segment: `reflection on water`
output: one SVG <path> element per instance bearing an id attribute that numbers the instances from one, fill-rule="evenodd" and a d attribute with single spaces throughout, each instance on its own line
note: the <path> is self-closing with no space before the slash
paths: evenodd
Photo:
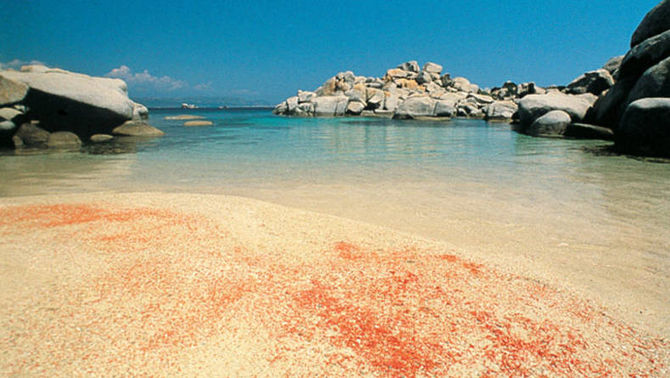
<path id="1" fill-rule="evenodd" d="M 126 140 L 86 147 L 86 152 L 23 156 L 0 156 L 0 196 L 96 191 L 158 191 L 236 194 L 366 221 L 448 241 L 470 254 L 517 267 L 532 276 L 572 287 L 621 310 L 625 317 L 634 314 L 649 328 L 670 334 L 668 300 L 670 276 L 670 166 L 605 153 L 609 142 L 534 138 L 512 132 L 509 125 L 470 120 L 421 122 L 371 118 L 323 119 L 274 117 L 268 111 L 190 111 L 214 122 L 212 127 L 183 127 L 183 121 L 163 119 L 181 112 L 153 111 L 151 123 L 165 131 L 165 137 L 147 140 Z"/>

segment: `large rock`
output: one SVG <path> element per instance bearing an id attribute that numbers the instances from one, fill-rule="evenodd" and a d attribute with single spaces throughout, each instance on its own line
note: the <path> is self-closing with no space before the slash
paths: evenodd
<path id="1" fill-rule="evenodd" d="M 609 71 L 602 69 L 593 71 L 589 71 L 575 79 L 567 86 L 567 93 L 576 94 L 580 94 L 589 93 L 597 95 L 610 88 L 614 84 L 614 80 Z"/>
<path id="2" fill-rule="evenodd" d="M 146 137 L 152 137 L 165 135 L 162 131 L 144 122 L 136 121 L 128 121 L 121 125 L 117 127 L 112 130 L 112 134 L 117 135 L 123 136 Z"/>
<path id="3" fill-rule="evenodd" d="M 365 104 L 367 100 L 367 89 L 365 85 L 360 83 L 355 85 L 354 84 L 353 88 L 346 92 L 345 94 L 349 99 L 351 101 L 357 101 Z"/>
<path id="4" fill-rule="evenodd" d="M 9 120 L 4 120 L 0 119 L 0 131 L 6 132 L 7 131 L 11 131 L 15 129 L 16 128 L 16 124 L 13 121 Z"/>
<path id="5" fill-rule="evenodd" d="M 320 97 L 313 98 L 314 108 L 314 114 L 317 116 L 340 116 L 345 114 L 346 109 L 348 102 L 348 98 L 345 96 L 324 96 Z"/>
<path id="6" fill-rule="evenodd" d="M 347 113 L 349 114 L 358 115 L 364 110 L 365 106 L 363 103 L 356 101 L 352 101 L 348 103 L 347 108 Z"/>
<path id="7" fill-rule="evenodd" d="M 389 69 L 386 74 L 387 77 L 391 79 L 396 79 L 407 78 L 408 76 L 408 71 L 398 68 L 394 69 Z"/>
<path id="8" fill-rule="evenodd" d="M 525 131 L 528 134 L 532 136 L 544 136 L 551 137 L 563 135 L 571 122 L 571 118 L 569 114 L 561 110 L 553 110 L 536 119 Z"/>
<path id="9" fill-rule="evenodd" d="M 369 108 L 375 109 L 380 108 L 383 104 L 385 97 L 384 91 L 374 88 L 367 88 L 366 93 L 366 102 Z"/>
<path id="10" fill-rule="evenodd" d="M 471 83 L 468 79 L 461 77 L 457 77 L 453 79 L 452 78 L 451 85 L 452 87 L 459 91 L 469 93 L 474 93 L 478 92 L 479 88 L 477 85 Z"/>
<path id="11" fill-rule="evenodd" d="M 430 73 L 426 71 L 421 71 L 418 75 L 416 79 L 415 79 L 418 84 L 423 84 L 432 82 L 432 77 Z"/>
<path id="12" fill-rule="evenodd" d="M 423 66 L 423 71 L 430 73 L 438 74 L 438 76 L 441 72 L 443 68 L 441 65 L 432 62 L 428 62 Z"/>
<path id="13" fill-rule="evenodd" d="M 649 97 L 670 97 L 670 56 L 656 65 L 648 69 L 640 78 L 632 89 L 628 96 L 626 104 L 627 105 L 639 99 Z"/>
<path id="14" fill-rule="evenodd" d="M 467 98 L 473 102 L 479 104 L 484 105 L 493 103 L 495 101 L 491 96 L 480 94 L 479 94 L 472 93 L 468 94 Z"/>
<path id="15" fill-rule="evenodd" d="M 4 107 L 6 108 L 0 108 L 0 119 L 5 120 L 12 121 L 17 118 L 18 118 L 24 114 L 20 111 L 14 108 Z"/>
<path id="16" fill-rule="evenodd" d="M 620 66 L 624 58 L 623 54 L 620 56 L 616 56 L 611 58 L 604 64 L 602 68 L 606 70 L 615 78 L 617 77 Z"/>
<path id="17" fill-rule="evenodd" d="M 394 117 L 402 119 L 422 117 L 429 117 L 434 116 L 436 102 L 437 101 L 427 96 L 417 96 L 409 98 L 400 104 Z"/>
<path id="18" fill-rule="evenodd" d="M 525 126 L 531 125 L 535 120 L 547 113 L 554 110 L 561 110 L 569 114 L 573 122 L 578 122 L 582 120 L 591 106 L 591 102 L 586 97 L 569 95 L 558 92 L 554 92 L 542 95 L 527 95 L 518 102 L 519 107 L 518 111 L 521 124 Z"/>
<path id="19" fill-rule="evenodd" d="M 275 114 L 281 115 L 288 114 L 288 105 L 286 101 L 284 101 L 276 105 L 272 112 Z"/>
<path id="20" fill-rule="evenodd" d="M 0 106 L 9 105 L 20 102 L 24 99 L 27 94 L 29 89 L 27 85 L 19 81 L 14 80 L 6 77 L 0 71 Z"/>
<path id="21" fill-rule="evenodd" d="M 128 98 L 126 85 L 123 81 L 118 79 L 91 77 L 83 74 L 73 73 L 57 69 L 50 69 L 43 66 L 28 66 L 23 68 L 21 72 L 15 71 L 6 71 L 0 72 L 2 79 L 25 84 L 29 88 L 27 94 L 20 102 L 30 109 L 29 114 L 32 119 L 40 120 L 41 127 L 51 131 L 69 130 L 81 135 L 87 136 L 97 132 L 105 132 L 132 118 L 136 104 Z"/>
<path id="22" fill-rule="evenodd" d="M 286 100 L 287 107 L 287 111 L 289 114 L 293 114 L 298 106 L 299 102 L 299 100 L 298 96 L 294 96 L 289 98 Z"/>
<path id="23" fill-rule="evenodd" d="M 60 132 L 55 132 L 50 134 L 47 143 L 47 148 L 58 149 L 78 149 L 82 143 L 80 139 L 76 134 L 70 132 L 62 131 Z"/>
<path id="24" fill-rule="evenodd" d="M 454 103 L 448 100 L 437 100 L 435 106 L 434 115 L 438 117 L 452 117 L 456 114 L 457 110 Z"/>
<path id="25" fill-rule="evenodd" d="M 487 120 L 497 120 L 502 121 L 507 120 L 511 120 L 513 116 L 516 112 L 518 108 L 518 106 L 515 102 L 511 101 L 497 101 L 488 105 L 484 108 L 485 118 Z"/>
<path id="26" fill-rule="evenodd" d="M 397 66 L 397 68 L 404 71 L 418 73 L 419 71 L 419 66 L 417 61 L 409 61 L 404 63 Z"/>
<path id="27" fill-rule="evenodd" d="M 149 117 L 149 112 L 147 108 L 143 105 L 138 103 L 133 103 L 133 111 L 132 120 L 141 121 L 147 121 Z"/>
<path id="28" fill-rule="evenodd" d="M 46 147 L 47 142 L 49 138 L 50 133 L 47 131 L 33 124 L 29 123 L 24 123 L 19 127 L 14 136 L 14 138 L 19 140 L 21 145 L 27 147 L 37 147 L 42 148 Z"/>
<path id="29" fill-rule="evenodd" d="M 301 103 L 310 102 L 316 95 L 316 93 L 308 91 L 304 91 L 300 90 L 298 92 L 298 99 L 299 103 Z"/>
<path id="30" fill-rule="evenodd" d="M 626 104 L 626 100 L 630 91 L 636 83 L 636 78 L 627 78 L 618 80 L 613 87 L 608 90 L 606 94 L 602 95 L 588 112 L 585 118 L 586 122 L 614 129 L 618 126 L 619 121 L 625 109 Z"/>
<path id="31" fill-rule="evenodd" d="M 617 133 L 615 145 L 622 152 L 651 156 L 655 156 L 670 157 L 670 98 L 646 98 L 635 101 L 628 106 L 624 115 Z"/>
<path id="32" fill-rule="evenodd" d="M 670 30 L 650 38 L 637 45 L 626 54 L 619 69 L 619 77 L 627 78 L 628 77 L 638 77 L 644 73 L 647 69 L 655 65 L 670 55 Z"/>
<path id="33" fill-rule="evenodd" d="M 654 7 L 650 12 L 648 12 L 633 34 L 631 40 L 631 48 L 641 43 L 647 39 L 670 29 L 670 0 L 662 0 L 659 4 Z"/>
<path id="34" fill-rule="evenodd" d="M 393 94 L 389 94 L 391 95 L 385 97 L 384 105 L 384 109 L 387 110 L 392 111 L 396 111 L 400 103 L 400 101 L 399 96 Z"/>

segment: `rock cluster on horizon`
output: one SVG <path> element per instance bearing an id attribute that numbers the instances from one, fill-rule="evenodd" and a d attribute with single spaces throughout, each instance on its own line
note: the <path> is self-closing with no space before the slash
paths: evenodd
<path id="1" fill-rule="evenodd" d="M 421 67 L 416 61 L 409 61 L 387 71 L 382 78 L 357 76 L 351 71 L 342 72 L 329 79 L 320 87 L 314 91 L 298 91 L 297 96 L 289 98 L 275 107 L 274 114 L 298 116 L 371 116 L 406 119 L 465 117 L 492 120 L 510 120 L 518 108 L 514 100 L 529 94 L 546 93 L 545 89 L 537 87 L 532 83 L 517 85 L 508 81 L 502 87 L 489 90 L 484 90 L 464 77 L 454 77 L 442 72 L 443 66 L 429 61 Z"/>
<path id="2" fill-rule="evenodd" d="M 39 65 L 23 66 L 20 71 L 9 70 L 0 72 L 0 147 L 19 148 L 78 148 L 83 142 L 97 143 L 110 140 L 115 136 L 158 136 L 164 133 L 148 124 L 148 111 L 146 107 L 129 99 L 125 82 L 119 79 L 95 77 Z"/>
<path id="3" fill-rule="evenodd" d="M 449 74 L 442 74 L 442 66 L 428 61 L 421 69 L 416 61 L 410 61 L 388 70 L 382 78 L 372 78 L 356 76 L 350 71 L 339 73 L 313 92 L 302 91 L 276 106 L 273 113 L 296 116 L 372 116 L 405 119 L 435 119 L 457 117 L 502 121 L 518 120 L 520 124 L 519 131 L 536 136 L 565 136 L 580 138 L 612 139 L 613 134 L 611 130 L 581 123 L 598 96 L 612 86 L 615 81 L 612 75 L 618 68 L 622 58 L 612 58 L 603 68 L 583 74 L 566 86 L 542 88 L 532 82 L 520 84 L 507 81 L 500 88 L 484 89 L 462 77 L 451 78 Z M 542 123 L 534 124 L 537 119 L 552 111 L 560 111 L 564 113 L 543 119 Z"/>

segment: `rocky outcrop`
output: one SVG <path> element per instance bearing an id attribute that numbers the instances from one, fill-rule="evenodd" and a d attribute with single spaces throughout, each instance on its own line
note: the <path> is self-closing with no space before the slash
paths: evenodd
<path id="1" fill-rule="evenodd" d="M 611 88 L 600 96 L 585 118 L 588 123 L 614 130 L 616 148 L 627 153 L 646 154 L 670 157 L 670 149 L 663 150 L 639 135 L 649 135 L 650 128 L 657 131 L 656 127 L 664 127 L 657 114 L 665 114 L 658 107 L 662 99 L 670 99 L 670 1 L 664 0 L 647 14 L 633 35 L 631 42 L 631 48 L 622 60 L 620 66 L 614 75 L 617 81 Z M 654 97 L 653 101 L 640 103 L 637 101 Z M 645 125 L 638 119 L 659 124 Z M 644 116 L 645 111 L 650 115 Z M 635 128 L 640 128 L 636 133 Z"/>
<path id="2" fill-rule="evenodd" d="M 647 39 L 664 32 L 665 31 L 670 29 L 670 0 L 662 0 L 659 4 L 654 7 L 644 18 L 632 35 L 630 46 L 634 47 L 641 43 Z"/>
<path id="3" fill-rule="evenodd" d="M 390 69 L 380 78 L 357 76 L 351 71 L 342 72 L 329 79 L 320 87 L 313 91 L 298 91 L 297 95 L 289 98 L 276 106 L 274 110 L 274 114 L 308 117 L 364 116 L 379 117 L 392 117 L 400 119 L 416 119 L 462 117 L 504 121 L 511 121 L 517 107 L 514 101 L 529 94 L 544 93 L 543 89 L 535 86 L 534 83 L 516 84 L 509 82 L 498 88 L 491 90 L 483 90 L 477 85 L 462 77 L 452 78 L 450 74 L 443 72 L 443 66 L 432 62 L 425 63 L 421 68 L 417 61 L 409 61 Z"/>
<path id="4" fill-rule="evenodd" d="M 659 63 L 648 69 L 638 80 L 628 95 L 626 102 L 626 106 L 631 103 L 641 98 L 654 97 L 670 97 L 670 56 Z"/>
<path id="5" fill-rule="evenodd" d="M 646 70 L 670 55 L 670 30 L 650 38 L 639 44 L 629 51 L 622 60 L 619 70 L 619 74 L 623 77 L 638 77 L 643 74 Z"/>
<path id="6" fill-rule="evenodd" d="M 19 112 L 14 118 L 19 117 L 20 121 L 6 119 L 9 110 L 3 110 L 0 114 L 3 131 L 0 131 L 0 144 L 7 146 L 11 144 L 25 146 L 38 146 L 30 143 L 26 143 L 19 134 L 17 139 L 12 138 L 18 134 L 19 126 L 25 123 L 39 124 L 39 128 L 48 133 L 67 132 L 75 134 L 79 140 L 89 140 L 92 134 L 109 134 L 116 128 L 128 122 L 148 124 L 148 111 L 146 107 L 129 99 L 126 84 L 122 80 L 90 76 L 47 67 L 40 65 L 23 66 L 20 71 L 9 70 L 0 72 L 0 109 L 12 109 Z M 74 145 L 70 134 L 57 134 L 53 139 L 52 146 L 67 144 Z M 39 143 L 43 147 L 49 147 L 49 143 Z M 68 138 L 69 142 L 62 142 Z"/>
<path id="7" fill-rule="evenodd" d="M 51 149 L 64 149 L 71 150 L 80 148 L 82 143 L 78 136 L 72 132 L 62 131 L 54 132 L 50 134 L 47 140 L 47 147 Z"/>

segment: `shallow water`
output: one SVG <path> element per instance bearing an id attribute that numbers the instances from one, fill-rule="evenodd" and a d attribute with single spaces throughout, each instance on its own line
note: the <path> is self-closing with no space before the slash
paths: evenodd
<path id="1" fill-rule="evenodd" d="M 512 132 L 507 124 L 493 124 L 472 120 L 454 120 L 446 122 L 402 121 L 379 119 L 302 119 L 275 117 L 266 110 L 187 111 L 215 122 L 212 127 L 183 127 L 183 121 L 163 119 L 184 111 L 154 110 L 150 122 L 166 132 L 165 137 L 148 140 L 127 140 L 116 145 L 91 148 L 87 153 L 60 153 L 17 156 L 10 154 L 0 155 L 0 196 L 10 196 L 99 191 L 151 191 L 221 193 L 246 196 L 388 226 L 448 242 L 475 257 L 584 294 L 604 304 L 647 329 L 670 335 L 670 197 L 670 165 L 597 153 L 608 142 L 532 138 Z"/>

